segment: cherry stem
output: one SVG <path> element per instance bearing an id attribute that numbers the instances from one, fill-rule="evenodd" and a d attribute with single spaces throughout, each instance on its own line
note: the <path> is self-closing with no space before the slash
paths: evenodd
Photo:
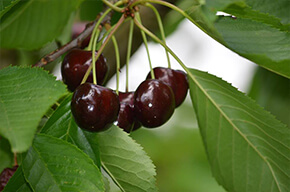
<path id="1" fill-rule="evenodd" d="M 115 37 L 116 36 L 112 36 L 112 41 L 114 45 L 116 57 L 116 93 L 119 94 L 119 81 L 120 65 L 120 57 L 118 45 L 117 41 Z"/>
<path id="2" fill-rule="evenodd" d="M 192 79 L 196 79 L 195 78 L 188 68 L 186 66 L 176 54 L 161 40 L 155 35 L 141 24 L 135 17 L 134 20 L 134 21 L 137 26 L 149 36 L 164 47 L 176 60 L 187 73 Z"/>
<path id="3" fill-rule="evenodd" d="M 96 56 L 96 61 L 99 58 L 105 47 L 111 38 L 112 36 L 121 25 L 124 21 L 125 19 L 124 15 L 122 15 L 118 22 L 116 24 L 113 28 L 109 35 L 107 37 L 105 41 L 102 45 L 98 51 L 98 52 Z M 89 75 L 91 70 L 92 70 L 92 65 L 90 65 L 87 70 L 83 78 L 82 83 L 83 84 L 85 82 Z"/>
<path id="4" fill-rule="evenodd" d="M 133 35 L 134 25 L 134 21 L 132 20 L 130 20 L 130 27 L 129 32 L 128 43 L 127 50 L 126 65 L 126 92 L 128 92 L 129 82 L 129 62 L 131 54 L 132 43 Z"/>
<path id="5" fill-rule="evenodd" d="M 122 12 L 123 8 L 121 8 L 117 6 L 106 0 L 102 0 L 103 2 L 104 3 L 113 10 L 117 12 Z M 121 0 L 120 2 L 122 2 Z"/>
<path id="6" fill-rule="evenodd" d="M 74 48 L 79 47 L 81 46 L 81 42 L 91 34 L 97 22 L 96 20 L 92 22 L 88 24 L 87 23 L 87 27 L 79 36 L 68 43 L 45 56 L 39 61 L 35 64 L 32 66 L 37 67 L 42 67 L 51 62 L 55 60 L 62 55 L 68 51 Z"/>
<path id="7" fill-rule="evenodd" d="M 154 6 L 148 3 L 145 4 L 145 5 L 150 8 L 152 9 L 156 16 L 160 31 L 162 39 L 164 43 L 165 44 L 166 44 L 166 40 L 163 26 L 161 18 L 158 11 L 157 10 Z M 171 68 L 171 64 L 169 54 L 167 50 L 165 48 L 165 51 L 168 63 L 168 68 Z"/>
<path id="8" fill-rule="evenodd" d="M 102 13 L 100 13 L 99 15 L 98 13 L 97 19 L 90 23 L 88 23 L 86 29 L 77 37 L 66 44 L 43 57 L 40 61 L 33 65 L 35 67 L 42 67 L 55 60 L 62 55 L 68 51 L 72 49 L 77 47 L 81 47 L 81 43 L 92 33 L 97 23 L 102 15 Z M 114 4 L 114 6 L 118 6 L 123 4 L 127 2 L 125 0 L 123 1 L 118 1 L 118 2 Z M 108 18 L 104 19 L 103 23 L 107 23 L 110 18 L 111 17 L 106 17 Z M 113 9 L 109 8 L 105 11 L 107 12 L 109 10 L 111 11 Z"/>
<path id="9" fill-rule="evenodd" d="M 97 27 L 98 28 L 93 38 L 93 42 L 92 53 L 92 58 L 93 74 L 93 82 L 96 86 L 97 82 L 97 78 L 96 67 L 96 54 L 95 56 L 96 49 L 96 45 L 100 31 L 101 30 Z"/>
<path id="10" fill-rule="evenodd" d="M 17 166 L 18 165 L 17 158 L 17 154 L 18 153 L 14 152 L 14 166 Z"/>
<path id="11" fill-rule="evenodd" d="M 154 71 L 153 71 L 150 55 L 148 45 L 146 35 L 142 29 L 140 28 L 141 33 L 143 40 L 146 50 L 148 58 L 150 69 L 152 79 L 155 79 Z M 142 26 L 141 22 L 141 18 L 139 12 L 136 12 L 135 17 L 134 19 L 138 20 Z"/>
<path id="12" fill-rule="evenodd" d="M 120 65 L 120 57 L 118 44 L 116 39 L 114 35 L 112 37 L 112 41 L 115 49 L 116 59 L 116 93 L 119 94 L 119 81 Z M 110 24 L 105 24 L 105 26 L 106 30 L 110 30 L 111 28 Z"/>
<path id="13" fill-rule="evenodd" d="M 93 44 L 94 40 L 94 36 L 95 37 L 97 32 L 98 32 L 97 36 L 99 36 L 100 31 L 102 30 L 102 26 L 100 25 L 97 27 L 95 27 L 92 33 L 90 41 L 88 47 L 87 46 L 86 50 L 91 51 L 92 49 Z"/>
<path id="14" fill-rule="evenodd" d="M 96 84 L 97 84 L 96 72 L 95 65 L 96 60 L 98 59 L 100 55 L 95 56 L 96 44 L 98 37 L 95 36 L 99 36 L 100 31 L 99 27 L 102 21 L 106 16 L 112 9 L 110 8 L 108 9 L 107 9 L 99 19 L 97 23 L 96 24 L 94 29 L 95 33 L 93 37 L 94 38 L 91 38 L 89 48 L 90 50 L 92 47 L 92 64 L 88 69 L 82 80 L 81 84 L 85 83 L 93 67 L 93 83 Z M 93 42 L 93 45 L 90 44 L 92 44 L 91 42 Z"/>
<path id="15" fill-rule="evenodd" d="M 130 5 L 130 9 L 131 8 L 139 4 L 153 3 L 158 4 L 171 8 L 171 9 L 176 11 L 180 13 L 182 15 L 189 20 L 199 28 L 205 33 L 213 38 L 217 40 L 216 38 L 211 35 L 200 25 L 195 21 L 184 11 L 178 7 L 172 4 L 162 0 L 137 0 L 139 1 L 135 1 Z"/>

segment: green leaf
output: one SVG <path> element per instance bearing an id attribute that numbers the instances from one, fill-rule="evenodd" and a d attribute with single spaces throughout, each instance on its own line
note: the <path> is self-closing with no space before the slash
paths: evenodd
<path id="1" fill-rule="evenodd" d="M 92 160 L 84 153 L 75 146 L 63 140 L 50 136 L 42 134 L 38 134 L 34 140 L 32 147 L 29 150 L 22 164 L 24 175 L 27 180 L 34 191 L 50 191 L 54 192 L 63 191 L 85 191 L 90 192 L 94 191 L 99 192 L 104 192 L 104 186 L 101 173 Z"/>
<path id="2" fill-rule="evenodd" d="M 6 186 L 5 187 L 3 192 L 33 192 L 33 191 L 30 186 L 26 181 L 23 173 L 22 166 L 19 166 L 15 173 L 13 175 L 10 179 Z"/>
<path id="3" fill-rule="evenodd" d="M 99 159 L 99 155 L 101 155 L 102 164 L 103 168 L 110 173 L 111 178 L 117 182 L 120 188 L 124 191 L 132 191 L 136 192 L 141 191 L 157 191 L 155 184 L 155 174 L 154 166 L 149 158 L 139 145 L 132 140 L 128 135 L 119 128 L 114 126 L 105 132 L 99 133 L 92 133 L 81 129 L 77 126 L 71 113 L 70 107 L 71 95 L 64 100 L 47 122 L 41 131 L 43 133 L 66 140 L 74 144 L 90 156 L 96 164 L 100 164 Z M 101 154 L 98 153 L 100 149 Z"/>
<path id="4" fill-rule="evenodd" d="M 86 21 L 90 21 L 95 20 L 97 15 L 103 10 L 103 2 L 99 0 L 84 0 L 80 7 L 80 19 Z"/>
<path id="5" fill-rule="evenodd" d="M 59 98 L 66 93 L 66 87 L 60 82 L 55 80 L 55 77 L 49 74 L 45 71 L 39 68 L 31 68 L 27 67 L 23 68 L 17 67 L 8 67 L 1 70 L 0 71 L 0 134 L 9 140 L 13 152 L 23 152 L 27 150 L 31 144 L 37 127 L 42 117 L 50 106 Z"/>
<path id="6" fill-rule="evenodd" d="M 41 132 L 64 140 L 69 142 L 75 145 L 89 156 L 94 162 L 100 168 L 100 159 L 98 141 L 97 134 L 82 130 L 76 124 L 73 118 L 71 113 L 70 106 L 72 94 L 70 94 L 60 105 L 53 114 L 48 120 L 42 129 Z"/>
<path id="7" fill-rule="evenodd" d="M 150 159 L 139 144 L 138 144 L 126 133 L 116 126 L 112 126 L 109 130 L 98 134 L 99 138 L 100 152 L 101 156 L 102 166 L 112 179 L 122 191 L 131 192 L 147 192 L 158 191 L 156 185 L 155 174 L 156 176 L 155 168 Z"/>
<path id="8" fill-rule="evenodd" d="M 289 166 L 290 153 L 289 144 L 290 132 L 288 128 L 277 120 L 269 113 L 256 104 L 255 102 L 224 81 L 210 74 L 196 70 L 191 69 L 188 75 L 190 86 L 190 94 L 198 119 L 200 129 L 203 140 L 211 166 L 213 174 L 219 183 L 225 187 L 228 191 L 246 192 L 275 191 L 286 192 L 289 188 L 290 167 Z"/>
<path id="9" fill-rule="evenodd" d="M 271 27 L 265 24 L 254 21 L 247 19 L 234 19 L 227 17 L 221 17 L 215 24 L 216 28 L 221 34 L 226 42 L 226 46 L 234 50 L 243 56 L 253 61 L 263 67 L 267 69 L 275 72 L 286 77 L 290 78 L 290 69 L 289 65 L 290 61 L 290 36 L 289 32 L 284 32 L 277 29 Z"/>
<path id="10" fill-rule="evenodd" d="M 281 121 L 290 127 L 290 107 L 289 109 L 290 103 L 290 80 L 284 77 L 278 75 L 262 68 L 258 68 L 254 77 L 253 81 L 252 86 L 248 95 L 256 101 L 260 105 L 277 117 L 277 119 Z"/>
<path id="11" fill-rule="evenodd" d="M 11 148 L 9 142 L 9 141 L 4 138 L 0 138 L 0 158 L 1 156 L 0 161 L 0 172 L 1 174 L 2 170 L 8 167 L 12 167 L 14 162 L 13 156 L 14 158 L 12 151 L 11 153 Z"/>
<path id="12" fill-rule="evenodd" d="M 13 6 L 17 4 L 20 0 L 2 0 L 0 3 L 0 20 L 4 14 L 10 10 Z"/>
<path id="13" fill-rule="evenodd" d="M 289 13 L 290 5 L 288 0 L 283 0 L 275 2 L 269 2 L 268 4 L 263 0 L 252 1 L 248 0 L 230 0 L 226 1 L 222 0 L 210 0 L 198 4 L 194 4 L 187 9 L 187 12 L 199 26 L 201 28 L 210 36 L 238 54 L 250 60 L 267 69 L 285 77 L 290 78 L 290 70 L 289 66 L 290 60 L 290 32 Z M 217 11 L 225 12 L 235 16 L 235 17 L 216 16 Z"/>
<path id="14" fill-rule="evenodd" d="M 18 48 L 29 49 L 29 50 L 41 48 L 45 44 L 52 41 L 61 34 L 71 14 L 80 4 L 83 0 L 40 0 L 31 0 L 27 1 L 21 1 L 2 17 L 0 25 L 0 31 L 1 47 L 6 48 Z"/>

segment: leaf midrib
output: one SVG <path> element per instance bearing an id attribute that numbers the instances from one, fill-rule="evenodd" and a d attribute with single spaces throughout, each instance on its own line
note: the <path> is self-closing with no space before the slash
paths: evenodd
<path id="1" fill-rule="evenodd" d="M 267 165 L 269 168 L 272 174 L 275 181 L 276 186 L 277 186 L 279 191 L 281 192 L 280 186 L 279 185 L 275 174 L 272 168 L 272 167 L 262 154 L 258 151 L 255 147 L 246 137 L 238 128 L 230 119 L 223 111 L 223 110 L 219 108 L 219 107 L 214 101 L 212 98 L 206 91 L 194 76 L 191 72 L 192 71 L 188 70 L 188 74 L 195 83 L 208 99 L 218 110 L 229 123 L 244 139 L 257 153 Z"/>

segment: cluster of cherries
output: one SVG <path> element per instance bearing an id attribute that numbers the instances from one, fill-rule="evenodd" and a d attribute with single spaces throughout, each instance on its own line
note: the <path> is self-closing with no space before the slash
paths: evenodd
<path id="1" fill-rule="evenodd" d="M 85 83 L 81 84 L 83 78 L 92 61 L 92 52 L 79 49 L 74 49 L 66 55 L 62 63 L 61 71 L 64 83 L 67 84 L 68 89 L 74 92 L 71 104 L 71 110 L 74 118 L 78 126 L 86 130 L 97 132 L 103 131 L 107 129 L 116 121 L 118 126 L 128 132 L 134 131 L 142 126 L 152 128 L 160 126 L 169 120 L 175 110 L 184 100 L 187 94 L 188 86 L 187 75 L 182 71 L 168 68 L 158 67 L 153 69 L 155 79 L 151 79 L 151 73 L 149 73 L 146 79 L 138 87 L 135 92 L 119 92 L 119 96 L 111 89 L 102 86 L 106 78 L 108 68 L 105 57 L 101 54 L 95 64 L 96 69 L 97 85 L 93 83 L 93 74 L 91 72 Z"/>
<path id="2" fill-rule="evenodd" d="M 1 172 L 0 177 L 0 191 L 2 191 L 8 182 L 9 180 L 15 172 L 17 170 L 18 166 L 18 165 L 13 166 L 15 167 L 10 168 L 6 168 Z"/>

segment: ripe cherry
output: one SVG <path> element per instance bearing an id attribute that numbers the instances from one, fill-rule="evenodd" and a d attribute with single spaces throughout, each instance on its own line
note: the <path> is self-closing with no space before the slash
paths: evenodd
<path id="1" fill-rule="evenodd" d="M 93 132 L 98 132 L 103 131 L 109 128 L 113 122 L 117 119 L 118 114 L 120 105 L 118 96 L 113 90 L 97 85 L 90 83 L 84 83 L 77 88 L 74 93 L 72 99 L 71 106 L 71 110 L 74 118 L 76 122 L 79 127 Z"/>
<path id="2" fill-rule="evenodd" d="M 91 51 L 87 51 L 78 49 L 75 49 L 71 51 L 65 56 L 61 66 L 61 72 L 64 83 L 67 84 L 69 90 L 73 91 L 80 85 L 83 78 L 87 70 L 91 64 L 92 62 L 92 55 Z M 108 67 L 106 61 L 102 54 L 100 56 L 96 62 L 97 84 L 102 85 L 105 79 L 108 69 Z M 91 72 L 86 82 L 88 82 L 92 83 L 93 81 L 93 76 L 92 72 Z"/>
<path id="3" fill-rule="evenodd" d="M 187 77 L 187 75 L 184 71 L 178 70 L 174 70 L 174 74 L 176 81 L 176 89 L 174 91 L 175 99 L 176 103 L 176 107 L 177 107 L 182 104 L 186 97 L 188 91 L 189 85 Z"/>
<path id="4" fill-rule="evenodd" d="M 141 125 L 136 119 L 134 113 L 134 92 L 127 92 L 125 93 L 119 92 L 120 110 L 118 115 L 117 124 L 117 125 L 125 131 L 129 133 L 132 131 L 136 130 L 141 127 Z"/>
<path id="5" fill-rule="evenodd" d="M 72 29 L 72 39 L 74 39 L 80 35 L 86 28 L 86 27 L 88 24 L 84 22 L 76 22 L 78 23 L 74 23 Z M 81 43 L 80 48 L 82 49 L 86 48 L 89 44 L 91 37 L 91 33 L 89 36 L 84 39 Z"/>
<path id="6" fill-rule="evenodd" d="M 172 89 L 166 84 L 160 80 L 154 79 L 149 79 L 151 80 L 146 80 L 141 83 L 135 92 L 134 100 L 134 109 L 137 120 L 145 127 L 152 128 L 157 127 L 163 124 L 169 120 L 173 113 L 175 108 L 175 104 L 174 95 Z"/>
<path id="7" fill-rule="evenodd" d="M 9 180 L 15 172 L 17 170 L 18 166 L 17 164 L 16 166 L 15 166 L 12 168 L 6 168 L 1 172 L 0 177 L 0 191 L 2 191 L 8 182 Z"/>
<path id="8" fill-rule="evenodd" d="M 174 93 L 175 99 L 175 103 L 176 107 L 180 106 L 185 99 L 187 94 L 188 87 L 189 87 L 186 73 L 180 70 L 175 70 L 168 68 L 161 67 L 157 67 L 153 69 L 154 73 L 156 79 L 158 79 L 169 85 L 172 89 Z M 151 74 L 150 72 L 147 76 L 147 79 L 151 79 Z"/>

